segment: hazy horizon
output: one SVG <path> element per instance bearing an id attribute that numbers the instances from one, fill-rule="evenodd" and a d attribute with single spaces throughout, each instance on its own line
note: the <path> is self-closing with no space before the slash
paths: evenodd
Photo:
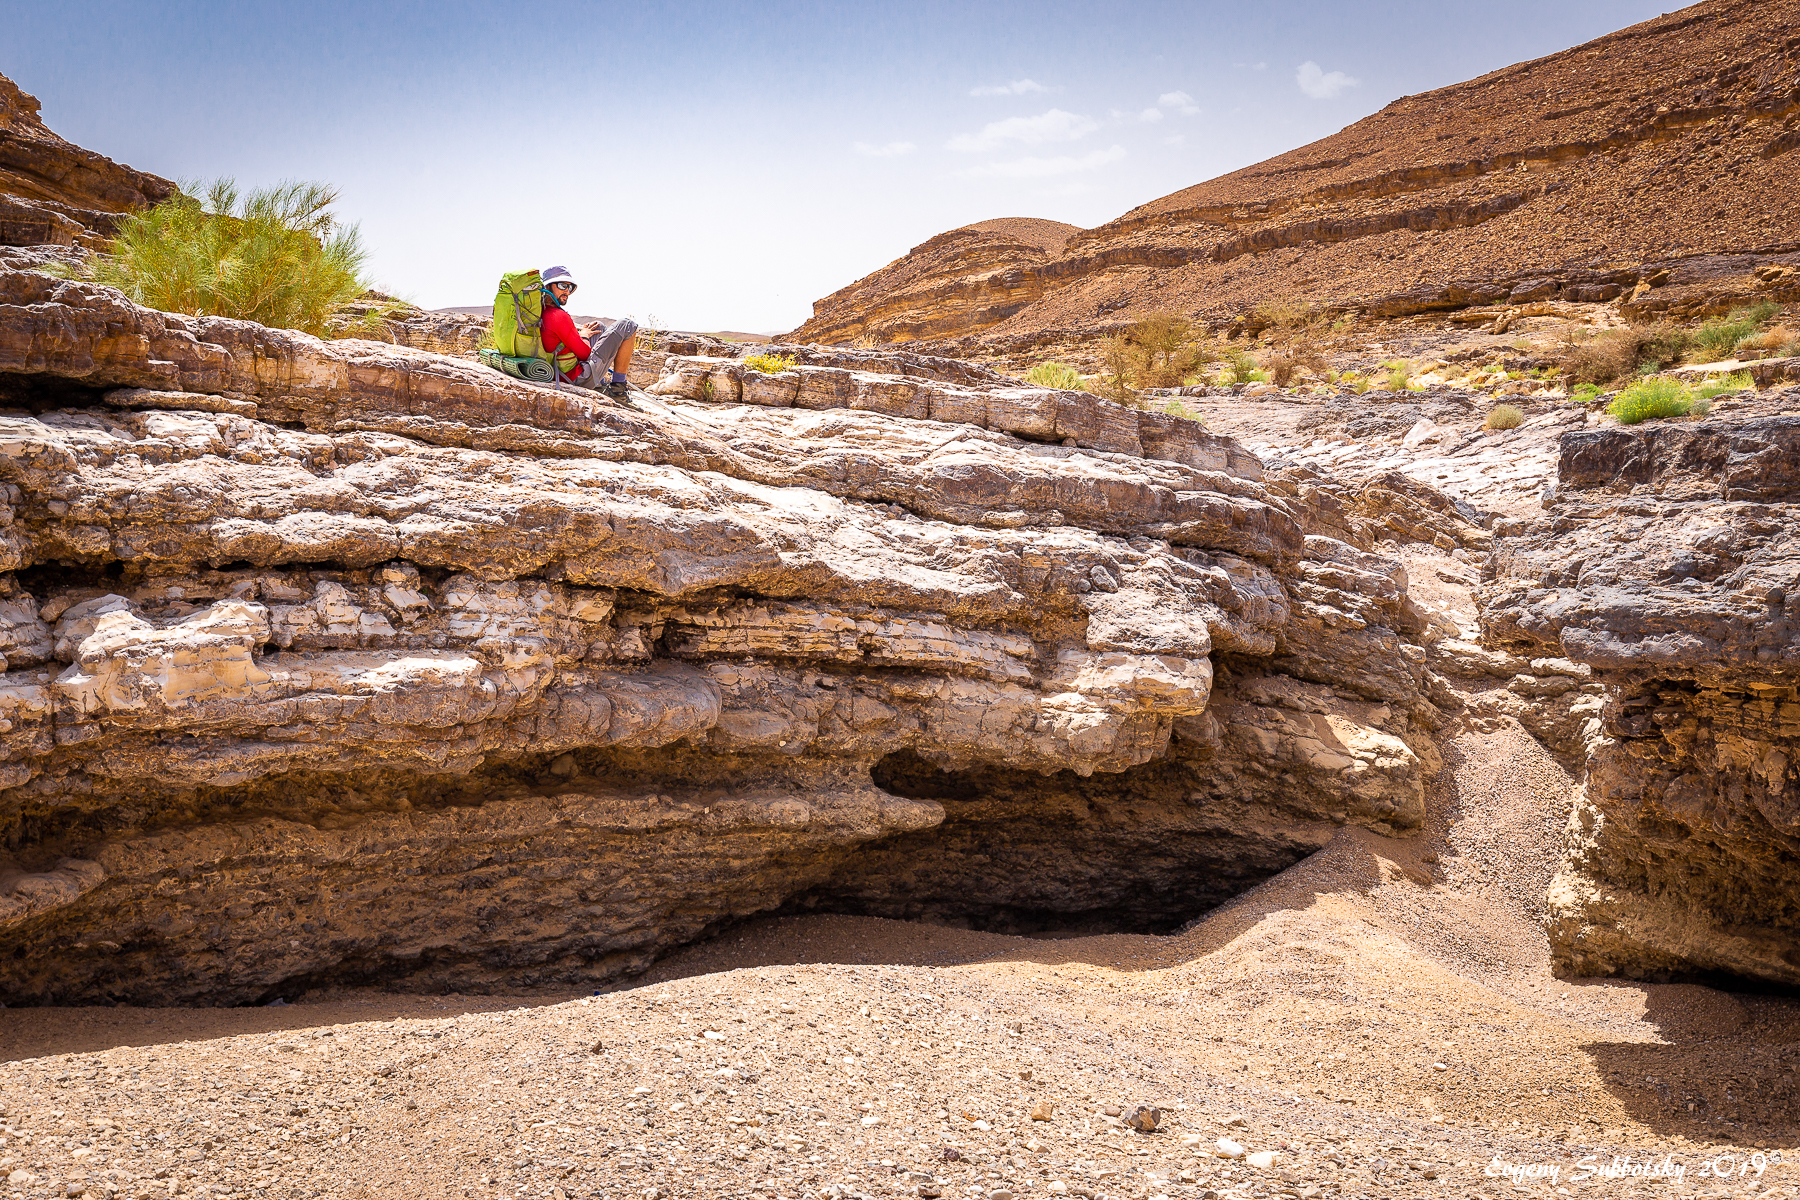
<path id="1" fill-rule="evenodd" d="M 1322 138 L 1396 100 L 1560 50 L 1661 13 L 1651 2 L 1608 0 L 1577 6 L 1530 0 L 1499 10 L 1401 0 L 1380 5 L 1122 3 L 1103 12 L 1061 0 L 1031 6 L 927 3 L 901 12 L 811 4 L 571 7 L 537 40 L 492 25 L 494 9 L 464 3 L 169 5 L 124 0 L 101 21 L 72 22 L 46 6 L 4 5 L 11 44 L 32 52 L 0 56 L 0 71 L 41 100 L 45 123 L 69 141 L 170 179 L 233 176 L 246 186 L 315 178 L 340 188 L 339 215 L 362 225 L 376 284 L 430 308 L 486 304 L 500 272 L 563 262 L 584 282 L 577 308 L 691 328 L 782 332 L 807 319 L 813 303 L 947 229 L 1002 216 L 1040 217 L 1091 227 L 1164 195 Z"/>

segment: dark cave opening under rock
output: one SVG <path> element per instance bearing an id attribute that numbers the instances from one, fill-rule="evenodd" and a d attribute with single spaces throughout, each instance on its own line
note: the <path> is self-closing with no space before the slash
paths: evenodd
<path id="1" fill-rule="evenodd" d="M 1039 773 L 991 766 L 946 771 L 904 750 L 884 757 L 870 772 L 877 786 L 896 795 L 939 801 L 947 813 L 942 825 L 869 843 L 846 851 L 826 881 L 788 899 L 778 913 L 876 916 L 1016 935 L 1168 934 L 1317 850 L 1316 832 L 1266 822 L 1250 828 L 1207 801 L 1192 766 L 1169 758 L 1114 774 Z"/>

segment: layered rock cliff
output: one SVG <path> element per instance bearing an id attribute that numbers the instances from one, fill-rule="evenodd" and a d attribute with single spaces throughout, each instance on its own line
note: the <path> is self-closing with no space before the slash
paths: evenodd
<path id="1" fill-rule="evenodd" d="M 1791 153 L 1800 146 L 1800 48 L 1794 3 L 1709 0 L 1559 53 L 1399 101 L 1325 139 L 1149 203 L 1065 241 L 1059 251 L 944 235 L 819 302 L 794 339 L 845 342 L 970 337 L 995 345 L 1102 332 L 1144 312 L 1165 308 L 1235 322 L 1262 301 L 1305 299 L 1339 310 L 1391 316 L 1509 301 L 1626 299 L 1645 315 L 1714 312 L 1755 297 L 1800 298 L 1800 200 Z"/>
<path id="2" fill-rule="evenodd" d="M 173 196 L 176 186 L 168 180 L 119 164 L 99 154 L 71 144 L 48 129 L 39 118 L 39 101 L 0 75 L 0 246 L 71 245 L 94 246 L 114 232 L 116 216 Z"/>
<path id="3" fill-rule="evenodd" d="M 1371 522 L 1321 523 L 1296 486 L 1190 422 L 1035 388 L 947 359 L 824 351 L 775 376 L 720 358 L 672 355 L 639 412 L 422 351 L 151 312 L 107 289 L 27 271 L 0 272 L 0 571 L 0 822 L 11 863 L 0 876 L 0 984 L 10 1000 L 254 1001 L 317 980 L 379 979 L 464 988 L 606 978 L 735 917 L 811 905 L 1030 929 L 1098 920 L 1174 924 L 1313 851 L 1346 821 L 1395 832 L 1417 826 L 1441 715 L 1424 694 L 1423 624 L 1399 562 L 1372 550 Z M 1487 537 L 1455 506 L 1371 492 L 1364 507 L 1445 546 Z"/>
<path id="4" fill-rule="evenodd" d="M 1605 708 L 1586 738 L 1588 777 L 1573 806 L 1567 859 L 1550 896 L 1552 943 L 1561 965 L 1571 973 L 1677 977 L 1718 973 L 1790 984 L 1800 982 L 1795 949 L 1800 927 L 1794 896 L 1800 876 L 1800 704 L 1800 641 L 1795 638 L 1800 516 L 1800 388 L 1700 420 L 1564 434 L 1556 496 L 1542 519 L 1501 529 L 1483 594 L 1484 625 L 1496 643 L 1572 663 L 1606 686 Z"/>

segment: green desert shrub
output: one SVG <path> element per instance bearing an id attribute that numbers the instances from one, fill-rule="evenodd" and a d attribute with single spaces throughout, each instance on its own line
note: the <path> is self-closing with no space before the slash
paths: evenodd
<path id="1" fill-rule="evenodd" d="M 769 374 L 777 374 L 790 369 L 796 365 L 795 356 L 772 353 L 760 353 L 747 356 L 742 360 L 745 366 L 757 371 Z"/>
<path id="2" fill-rule="evenodd" d="M 1221 382 L 1252 382 L 1266 379 L 1254 357 L 1244 350 L 1234 347 L 1226 347 L 1222 353 L 1227 366 L 1228 379 L 1221 375 Z"/>
<path id="3" fill-rule="evenodd" d="M 166 312 L 234 318 L 326 337 L 359 335 L 380 328 L 381 311 L 351 314 L 348 307 L 370 289 L 361 272 L 368 256 L 355 225 L 341 225 L 329 210 L 338 193 L 323 183 L 286 182 L 272 188 L 240 192 L 233 180 L 221 177 L 196 196 L 185 190 L 166 202 L 124 219 L 108 252 L 97 257 L 92 268 L 93 281 L 119 288 L 136 302 Z"/>
<path id="4" fill-rule="evenodd" d="M 1066 390 L 1084 390 L 1084 383 L 1079 372 L 1072 366 L 1058 362 L 1050 361 L 1035 365 L 1024 375 L 1025 381 L 1036 386 Z"/>
<path id="5" fill-rule="evenodd" d="M 1572 390 L 1571 399 L 1575 401 L 1584 403 L 1593 401 L 1599 397 L 1601 390 L 1595 383 L 1580 383 Z"/>
<path id="6" fill-rule="evenodd" d="M 1702 400 L 1709 401 L 1718 396 L 1748 389 L 1754 387 L 1754 380 L 1746 371 L 1734 374 L 1711 377 L 1694 389 L 1694 395 Z"/>
<path id="7" fill-rule="evenodd" d="M 1684 386 L 1672 379 L 1651 377 L 1638 380 L 1619 393 L 1608 407 L 1606 411 L 1622 424 L 1633 425 L 1646 420 L 1687 415 L 1693 407 L 1693 398 Z"/>
<path id="8" fill-rule="evenodd" d="M 1739 343 L 1756 335 L 1763 323 L 1777 311 L 1776 305 L 1766 303 L 1734 310 L 1725 317 L 1705 322 L 1692 335 L 1696 361 L 1703 362 L 1717 361 L 1733 356 Z"/>
<path id="9" fill-rule="evenodd" d="M 1102 345 L 1100 378 L 1097 382 L 1100 393 L 1122 402 L 1135 402 L 1138 391 L 1151 388 L 1166 388 L 1185 384 L 1202 367 L 1220 357 L 1206 342 L 1203 329 L 1188 317 L 1169 312 L 1150 313 L 1110 338 Z"/>
<path id="10" fill-rule="evenodd" d="M 1524 413 L 1514 405 L 1500 404 L 1491 410 L 1484 421 L 1484 428 L 1491 430 L 1505 430 L 1519 427 L 1524 422 Z"/>

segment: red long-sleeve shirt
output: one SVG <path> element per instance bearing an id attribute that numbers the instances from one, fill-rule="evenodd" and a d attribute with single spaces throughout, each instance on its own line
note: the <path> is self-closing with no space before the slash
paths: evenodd
<path id="1" fill-rule="evenodd" d="M 551 353 L 556 366 L 566 379 L 572 379 L 577 365 L 590 357 L 592 347 L 581 337 L 568 311 L 560 306 L 546 303 L 541 320 L 541 339 L 544 349 Z"/>

